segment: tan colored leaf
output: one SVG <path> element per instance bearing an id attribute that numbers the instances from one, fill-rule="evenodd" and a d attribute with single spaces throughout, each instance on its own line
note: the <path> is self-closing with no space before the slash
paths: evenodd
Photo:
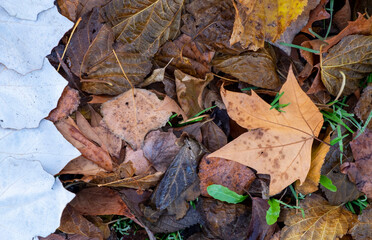
<path id="1" fill-rule="evenodd" d="M 300 202 L 300 206 L 304 209 L 305 215 L 304 219 L 301 212 L 293 210 L 292 213 L 285 216 L 285 222 L 286 227 L 283 228 L 281 232 L 281 239 L 286 240 L 286 239 L 299 240 L 331 240 L 343 237 L 353 225 L 357 218 L 354 214 L 344 208 L 343 204 L 336 206 L 329 205 L 327 201 L 320 196 L 314 194 L 304 199 L 306 200 Z"/>
<path id="2" fill-rule="evenodd" d="M 321 74 L 323 83 L 330 93 L 335 96 L 339 93 L 342 83 L 342 79 L 341 70 L 346 76 L 346 84 L 342 95 L 348 95 L 354 92 L 359 86 L 359 81 L 368 75 L 372 70 L 372 36 L 352 35 L 344 38 L 336 45 L 330 49 L 329 53 L 323 60 L 321 66 Z"/>
<path id="3" fill-rule="evenodd" d="M 110 101 L 102 104 L 101 112 L 103 116 L 103 120 L 106 124 L 109 130 L 130 144 L 134 150 L 141 148 L 142 144 L 147 133 L 151 130 L 159 128 L 165 125 L 172 113 L 170 110 L 159 110 L 159 109 L 163 103 L 155 94 L 147 90 L 141 89 L 132 89 L 134 90 L 129 90 Z"/>
<path id="4" fill-rule="evenodd" d="M 262 1 L 246 0 L 233 0 L 236 13 L 233 32 L 230 41 L 231 45 L 235 43 L 240 42 L 244 48 L 248 48 L 255 51 L 264 47 L 264 42 L 267 41 L 275 42 L 285 30 L 302 12 L 308 1 L 306 0 L 294 0 L 289 2 L 285 0 L 277 0 L 273 1 L 269 0 Z"/>
<path id="5" fill-rule="evenodd" d="M 58 102 L 58 103 L 57 107 L 50 112 L 48 117 L 46 118 L 52 122 L 56 122 L 62 119 L 67 117 L 75 111 L 76 111 L 80 103 L 80 98 L 79 93 L 77 90 L 73 89 L 68 86 L 66 86 L 62 93 L 62 94 Z"/>
<path id="6" fill-rule="evenodd" d="M 147 189 L 148 189 L 157 185 L 161 178 L 162 178 L 163 174 L 162 172 L 157 172 L 155 173 L 150 175 L 144 176 L 139 176 L 131 177 L 107 183 L 97 185 L 101 187 L 103 186 L 114 187 L 124 187 L 138 189 L 142 190 Z"/>
<path id="7" fill-rule="evenodd" d="M 372 239 L 372 207 L 367 207 L 369 208 L 364 209 L 361 215 L 358 216 L 358 221 L 350 231 L 352 236 L 353 236 L 353 239 L 358 240 L 368 240 Z"/>
<path id="8" fill-rule="evenodd" d="M 181 17 L 181 10 L 185 0 L 147 0 L 143 1 L 131 0 L 113 0 L 103 8 L 103 15 L 106 21 L 111 24 L 114 32 L 115 39 L 124 44 L 130 44 L 137 52 L 144 53 L 151 55 L 155 54 L 160 46 L 165 43 L 165 41 L 172 39 L 178 34 Z"/>
<path id="9" fill-rule="evenodd" d="M 72 160 L 58 173 L 58 175 L 65 174 L 81 174 L 87 176 L 92 175 L 96 175 L 106 171 L 102 168 L 98 166 L 98 165 L 82 156 L 79 156 L 79 157 Z"/>
<path id="10" fill-rule="evenodd" d="M 213 76 L 208 74 L 205 79 L 196 78 L 182 72 L 178 70 L 175 71 L 177 97 L 181 107 L 184 111 L 188 117 L 191 117 L 203 110 L 201 107 L 202 105 L 202 94 L 204 89 L 213 78 Z"/>
<path id="11" fill-rule="evenodd" d="M 312 193 L 318 190 L 318 188 L 321 172 L 321 168 L 324 162 L 325 157 L 329 150 L 330 146 L 324 143 L 320 143 L 317 147 L 318 148 L 312 149 L 311 158 L 311 164 L 310 169 L 305 181 L 301 186 L 299 181 L 295 181 L 295 187 L 297 191 L 305 195 Z M 327 135 L 323 142 L 325 142 L 329 144 L 330 140 L 330 135 Z"/>
<path id="12" fill-rule="evenodd" d="M 148 57 L 147 57 L 142 54 L 133 52 L 118 43 L 113 48 L 114 38 L 112 30 L 109 26 L 105 25 L 99 30 L 97 35 L 89 47 L 84 56 L 81 66 L 80 73 L 82 85 L 82 89 L 87 92 L 94 94 L 104 94 L 117 95 L 129 89 L 130 85 L 124 76 L 116 59 L 113 53 L 113 49 L 114 49 L 125 72 L 131 83 L 135 85 L 141 83 L 149 72 L 150 73 L 152 65 Z"/>
<path id="13" fill-rule="evenodd" d="M 298 179 L 303 183 L 310 168 L 311 160 L 311 149 L 314 137 L 318 135 L 323 124 L 323 116 L 307 95 L 301 90 L 291 68 L 286 81 L 279 93 L 285 92 L 278 102 L 282 104 L 291 103 L 284 109 L 285 113 L 274 110 L 270 110 L 271 106 L 263 100 L 254 92 L 249 96 L 243 93 L 230 92 L 221 87 L 221 93 L 228 112 L 229 116 L 241 126 L 248 129 L 255 129 L 243 134 L 207 157 L 219 157 L 235 161 L 253 168 L 259 173 L 271 175 L 270 190 L 270 195 L 275 195 L 293 182 Z"/>
<path id="14" fill-rule="evenodd" d="M 239 79 L 240 81 L 248 83 L 261 88 L 274 89 L 280 86 L 280 81 L 278 76 L 276 72 L 276 61 L 274 53 L 272 53 L 267 49 L 263 49 L 256 52 L 248 52 L 237 56 L 235 55 L 226 55 L 214 58 L 212 63 L 214 67 L 223 72 L 231 75 Z"/>
<path id="15" fill-rule="evenodd" d="M 81 132 L 78 127 L 73 120 L 69 117 L 60 121 L 55 124 L 57 128 L 66 139 L 68 141 L 78 149 L 82 154 L 85 157 L 98 165 L 108 171 L 112 171 L 112 161 L 107 151 L 104 150 L 96 145 L 84 136 Z"/>
<path id="16" fill-rule="evenodd" d="M 133 149 L 128 146 L 126 148 L 125 157 L 125 161 L 123 162 L 127 162 L 131 161 L 134 169 L 135 170 L 134 174 L 138 176 L 140 175 L 144 175 L 150 170 L 151 166 L 149 161 L 145 158 L 144 153 L 142 149 L 136 150 L 138 151 L 133 151 Z"/>

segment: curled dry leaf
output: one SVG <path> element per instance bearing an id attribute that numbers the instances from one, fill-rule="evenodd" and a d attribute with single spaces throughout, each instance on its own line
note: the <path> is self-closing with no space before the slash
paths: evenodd
<path id="1" fill-rule="evenodd" d="M 358 240 L 363 240 L 372 239 L 372 207 L 367 207 L 369 208 L 364 209 L 361 215 L 358 216 L 358 221 L 353 227 L 350 231 L 352 236 L 353 236 L 353 239 Z"/>
<path id="2" fill-rule="evenodd" d="M 179 70 L 174 71 L 175 77 L 176 86 L 178 101 L 181 107 L 184 111 L 186 113 L 187 117 L 191 117 L 203 110 L 202 107 L 202 95 L 205 88 L 209 82 L 213 80 L 213 76 L 208 74 L 206 75 L 205 79 L 196 78 L 187 74 L 186 74 Z"/>
<path id="3" fill-rule="evenodd" d="M 237 193 L 243 195 L 248 191 L 250 184 L 255 180 L 255 176 L 252 170 L 245 166 L 239 163 L 231 161 L 221 158 L 209 158 L 207 159 L 205 155 L 201 161 L 199 167 L 199 173 L 201 193 L 203 196 L 210 197 L 207 191 L 207 188 L 209 185 L 216 184 L 224 186 Z"/>
<path id="4" fill-rule="evenodd" d="M 325 86 L 330 93 L 335 96 L 339 93 L 342 85 L 343 79 L 341 72 L 345 73 L 346 79 L 346 83 L 342 93 L 344 95 L 349 95 L 359 88 L 359 81 L 368 75 L 372 70 L 372 36 L 352 35 L 344 38 L 335 46 L 331 48 L 328 55 L 323 60 L 321 64 L 321 72 L 322 80 Z"/>
<path id="5" fill-rule="evenodd" d="M 284 93 L 278 102 L 281 104 L 291 103 L 284 109 L 285 113 L 274 110 L 270 110 L 271 106 L 263 100 L 254 92 L 249 96 L 243 93 L 230 92 L 221 87 L 221 93 L 228 112 L 229 116 L 241 126 L 248 129 L 256 129 L 243 134 L 225 146 L 208 156 L 208 158 L 213 157 L 219 157 L 235 161 L 253 168 L 257 170 L 257 173 L 268 174 L 271 176 L 270 188 L 270 195 L 274 195 L 278 193 L 294 181 L 298 179 L 303 183 L 310 168 L 311 160 L 311 149 L 314 137 L 318 136 L 323 123 L 323 116 L 307 95 L 301 89 L 291 69 L 286 82 L 281 89 L 279 93 Z"/>
<path id="6" fill-rule="evenodd" d="M 351 9 L 350 5 L 349 0 L 345 0 L 345 4 L 344 5 L 340 10 L 336 12 L 333 18 L 334 24 L 341 30 L 342 30 L 347 27 L 348 23 L 349 20 L 350 22 L 351 16 Z"/>
<path id="7" fill-rule="evenodd" d="M 158 130 L 149 133 L 146 137 L 143 148 L 143 152 L 145 157 L 150 161 L 152 165 L 157 171 L 164 172 L 166 171 L 176 155 L 180 150 L 182 146 L 177 144 L 177 138 L 172 131 L 162 132 Z"/>
<path id="8" fill-rule="evenodd" d="M 181 10 L 185 0 L 171 0 L 173 1 L 163 0 L 135 1 L 133 0 L 124 1 L 120 0 L 113 0 L 103 8 L 102 14 L 104 18 L 112 27 L 116 41 L 119 41 L 124 44 L 131 45 L 135 51 L 151 55 L 155 54 L 160 46 L 165 43 L 165 41 L 172 39 L 177 36 L 181 18 Z"/>
<path id="9" fill-rule="evenodd" d="M 325 139 L 323 140 L 325 143 L 322 142 L 317 147 L 312 149 L 311 158 L 311 165 L 309 171 L 305 180 L 301 186 L 299 181 L 295 181 L 295 187 L 297 191 L 305 195 L 312 193 L 318 190 L 318 188 L 321 172 L 321 168 L 324 162 L 325 157 L 329 150 L 330 146 L 326 144 L 324 144 L 327 143 L 329 144 L 330 140 L 330 135 L 327 135 Z"/>
<path id="10" fill-rule="evenodd" d="M 108 171 L 112 171 L 113 167 L 112 166 L 112 161 L 107 151 L 104 150 L 96 145 L 83 135 L 83 134 L 73 120 L 69 117 L 58 122 L 55 125 L 59 131 L 66 139 L 68 141 L 78 149 L 84 157 L 85 157 L 98 165 Z"/>
<path id="11" fill-rule="evenodd" d="M 283 1 L 272 1 L 268 0 L 262 1 L 252 1 L 234 0 L 233 2 L 236 13 L 233 31 L 230 41 L 231 45 L 235 43 L 240 42 L 244 48 L 256 51 L 257 50 L 264 47 L 264 42 L 267 41 L 275 42 L 292 22 L 297 19 L 297 18 L 303 11 L 308 2 L 307 0 L 295 0 L 290 3 Z"/>
<path id="12" fill-rule="evenodd" d="M 147 90 L 141 89 L 133 89 L 125 92 L 109 102 L 102 104 L 101 111 L 105 123 L 110 131 L 129 143 L 135 151 L 142 146 L 146 134 L 151 130 L 159 128 L 165 125 L 172 113 L 170 109 L 162 109 L 163 101 L 159 99 L 155 94 Z"/>
<path id="13" fill-rule="evenodd" d="M 341 169 L 342 173 L 347 174 L 349 178 L 352 182 L 356 183 L 358 189 L 366 194 L 368 198 L 372 199 L 372 147 L 371 149 L 372 143 L 372 130 L 366 129 L 364 133 L 360 136 L 352 141 L 350 143 L 355 161 L 355 163 L 346 162 L 341 165 Z"/>
<path id="14" fill-rule="evenodd" d="M 94 8 L 103 6 L 112 0 L 57 0 L 57 3 L 60 9 L 61 14 L 69 19 L 74 22 L 80 17 L 89 12 Z"/>
<path id="15" fill-rule="evenodd" d="M 62 119 L 67 117 L 71 114 L 76 111 L 80 103 L 80 99 L 79 92 L 76 90 L 68 86 L 66 86 L 62 93 L 61 97 L 58 101 L 57 107 L 50 112 L 48 117 L 46 118 L 52 122 L 56 122 Z"/>
<path id="16" fill-rule="evenodd" d="M 306 26 L 304 27 L 303 28 L 301 31 L 311 35 L 311 36 L 315 37 L 309 30 L 309 28 L 311 28 L 313 23 L 320 20 L 327 19 L 331 16 L 330 15 L 325 9 L 327 4 L 329 0 L 321 0 L 317 7 L 310 12 L 309 19 Z"/>
<path id="17" fill-rule="evenodd" d="M 343 204 L 336 206 L 329 205 L 327 201 L 320 196 L 313 194 L 300 202 L 300 207 L 302 207 L 306 216 L 303 219 L 301 211 L 296 212 L 293 208 L 290 213 L 285 216 L 284 222 L 286 226 L 281 230 L 281 239 L 316 240 L 332 240 L 341 237 L 346 234 L 356 221 L 357 217 L 349 211 L 344 208 Z"/>
<path id="18" fill-rule="evenodd" d="M 82 156 L 80 156 L 76 158 L 71 160 L 57 175 L 66 174 L 81 174 L 85 176 L 91 176 L 98 175 L 101 173 L 105 172 L 106 170 L 98 166 L 98 165 Z"/>
<path id="19" fill-rule="evenodd" d="M 239 79 L 240 81 L 248 83 L 261 88 L 274 89 L 280 86 L 280 81 L 278 76 L 276 72 L 276 61 L 274 53 L 268 49 L 261 49 L 256 52 L 247 52 L 237 56 L 235 55 L 225 55 L 218 57 L 214 58 L 212 63 L 214 67 L 223 72 L 231 75 Z"/>

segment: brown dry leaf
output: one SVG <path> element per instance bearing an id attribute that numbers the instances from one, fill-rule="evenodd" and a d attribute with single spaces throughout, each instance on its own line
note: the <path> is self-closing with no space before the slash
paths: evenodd
<path id="1" fill-rule="evenodd" d="M 138 176 L 141 175 L 143 175 L 149 171 L 151 166 L 148 160 L 145 158 L 144 153 L 142 149 L 135 151 L 131 148 L 128 145 L 126 148 L 125 157 L 125 161 L 123 162 L 132 162 L 133 167 L 135 170 L 134 174 Z"/>
<path id="2" fill-rule="evenodd" d="M 277 223 L 270 225 L 267 224 L 266 219 L 266 213 L 269 208 L 269 205 L 266 200 L 260 198 L 254 197 L 252 199 L 252 216 L 248 229 L 248 235 L 250 240 L 271 240 L 276 228 L 277 228 Z"/>
<path id="3" fill-rule="evenodd" d="M 107 150 L 110 154 L 112 156 L 117 157 L 115 158 L 120 158 L 120 154 L 122 147 L 123 143 L 122 140 L 109 131 L 104 122 L 102 120 L 99 125 L 97 127 L 93 127 L 93 129 L 96 133 L 102 143 L 102 147 Z M 94 125 L 93 122 L 94 117 L 93 119 L 92 117 L 92 126 Z"/>
<path id="4" fill-rule="evenodd" d="M 163 174 L 162 172 L 156 172 L 156 173 L 145 176 L 140 176 L 130 177 L 110 182 L 97 185 L 101 187 L 103 186 L 114 187 L 124 187 L 137 189 L 141 190 L 148 189 L 157 185 L 161 178 L 162 178 Z"/>
<path id="5" fill-rule="evenodd" d="M 355 161 L 355 163 L 346 162 L 341 165 L 341 172 L 348 175 L 349 179 L 357 185 L 358 189 L 366 194 L 368 198 L 372 199 L 372 147 L 371 149 L 372 143 L 372 131 L 367 128 L 359 137 L 350 142 L 350 143 Z"/>
<path id="6" fill-rule="evenodd" d="M 62 93 L 61 97 L 58 101 L 57 107 L 50 112 L 48 117 L 45 119 L 47 119 L 53 122 L 56 122 L 62 119 L 67 117 L 71 114 L 76 111 L 80 103 L 80 99 L 79 92 L 76 90 L 68 86 L 66 86 Z"/>
<path id="7" fill-rule="evenodd" d="M 120 196 L 119 193 L 109 188 L 101 187 L 94 187 L 92 188 L 86 188 L 76 194 L 75 198 L 69 203 L 72 207 L 83 215 L 122 215 L 135 220 L 135 217 L 130 211 Z"/>
<path id="8" fill-rule="evenodd" d="M 356 215 L 345 209 L 342 204 L 337 206 L 332 206 L 324 199 L 321 196 L 313 194 L 300 202 L 300 207 L 302 207 L 305 213 L 305 218 L 302 217 L 302 213 L 298 210 L 297 215 L 294 210 L 289 214 L 285 216 L 285 222 L 286 227 L 283 228 L 281 232 L 281 239 L 306 240 L 332 240 L 341 237 L 347 233 L 357 219 Z"/>
<path id="9" fill-rule="evenodd" d="M 293 182 L 298 179 L 303 183 L 309 171 L 311 162 L 311 149 L 314 137 L 317 137 L 323 124 L 323 116 L 307 95 L 301 90 L 291 68 L 286 81 L 279 93 L 285 92 L 278 102 L 282 104 L 291 103 L 284 109 L 285 113 L 274 110 L 270 110 L 271 106 L 263 100 L 253 91 L 251 96 L 241 93 L 230 92 L 221 87 L 221 95 L 228 111 L 229 116 L 241 126 L 248 129 L 255 129 L 243 134 L 219 150 L 218 150 L 207 157 L 219 157 L 235 161 L 253 168 L 259 173 L 271 175 L 270 191 L 270 195 L 275 195 Z"/>
<path id="10" fill-rule="evenodd" d="M 91 176 L 98 175 L 101 173 L 105 172 L 105 169 L 102 168 L 98 166 L 98 165 L 82 156 L 80 156 L 70 161 L 58 174 L 58 175 L 65 174 L 81 174 L 87 176 Z"/>
<path id="11" fill-rule="evenodd" d="M 69 204 L 68 204 L 64 210 L 62 214 L 60 225 L 58 229 L 65 233 L 72 234 L 77 234 L 89 237 L 91 239 L 98 238 L 96 239 L 103 240 L 104 238 L 103 234 L 104 235 L 99 228 L 82 216 L 82 214 L 75 209 Z"/>
<path id="12" fill-rule="evenodd" d="M 214 67 L 221 71 L 239 79 L 240 81 L 248 83 L 261 88 L 274 89 L 280 86 L 281 83 L 278 76 L 276 72 L 276 61 L 275 54 L 270 50 L 272 49 L 261 49 L 256 52 L 247 52 L 240 55 L 225 55 L 214 58 L 212 63 Z"/>
<path id="13" fill-rule="evenodd" d="M 146 137 L 143 148 L 143 152 L 145 157 L 150 161 L 152 165 L 157 171 L 161 172 L 165 172 L 181 148 L 183 146 L 177 145 L 177 138 L 172 131 L 162 132 L 158 130 L 149 133 Z"/>
<path id="14" fill-rule="evenodd" d="M 152 65 L 148 57 L 125 48 L 125 46 L 118 44 L 113 45 L 114 43 L 114 38 L 112 30 L 109 26 L 104 25 L 102 27 L 84 55 L 79 75 L 81 77 L 82 89 L 87 92 L 97 95 L 102 94 L 116 95 L 122 93 L 130 88 L 130 85 L 124 77 L 119 64 L 116 59 L 113 53 L 113 49 L 115 50 L 119 60 L 125 72 L 131 83 L 135 85 L 141 83 L 149 72 L 150 73 Z"/>
<path id="15" fill-rule="evenodd" d="M 170 69 L 174 71 L 176 69 L 180 70 L 185 73 L 194 76 L 194 77 L 205 78 L 205 75 L 211 71 L 210 63 L 215 53 L 206 48 L 203 44 L 195 42 L 187 34 L 183 34 L 176 39 L 177 40 L 167 42 L 161 47 L 159 51 L 155 57 L 155 59 L 159 64 L 164 65 L 170 63 Z"/>
<path id="16" fill-rule="evenodd" d="M 309 19 L 307 24 L 301 31 L 306 33 L 314 37 L 316 37 L 307 29 L 311 28 L 313 23 L 320 20 L 327 19 L 331 16 L 330 15 L 325 9 L 327 4 L 329 0 L 321 0 L 317 7 L 310 12 L 310 14 Z"/>
<path id="17" fill-rule="evenodd" d="M 321 64 L 321 72 L 322 80 L 325 86 L 332 95 L 337 96 L 343 83 L 341 71 L 346 75 L 346 83 L 342 93 L 345 95 L 349 95 L 359 88 L 359 81 L 368 75 L 372 70 L 372 36 L 352 35 L 344 38 L 336 45 L 330 49 L 329 53 L 323 60 Z"/>
<path id="18" fill-rule="evenodd" d="M 372 239 L 372 207 L 367 207 L 369 208 L 364 209 L 361 215 L 358 216 L 358 221 L 353 227 L 350 231 L 352 236 L 353 236 L 353 239 L 358 240 L 368 240 Z"/>
<path id="19" fill-rule="evenodd" d="M 364 122 L 366 121 L 369 115 L 372 110 L 372 85 L 371 85 L 369 86 L 368 86 L 364 89 L 362 94 L 354 110 L 354 111 L 356 114 L 356 116 Z M 370 121 L 367 127 L 372 130 L 372 121 Z"/>
<path id="20" fill-rule="evenodd" d="M 351 9 L 350 5 L 349 0 L 345 0 L 345 5 L 338 11 L 337 11 L 333 17 L 333 21 L 335 24 L 339 29 L 340 30 L 342 30 L 347 27 L 348 23 L 351 19 Z"/>
<path id="21" fill-rule="evenodd" d="M 292 22 L 297 19 L 297 18 L 303 11 L 308 2 L 307 0 L 295 0 L 290 2 L 286 1 L 272 1 L 268 0 L 264 1 L 242 0 L 235 0 L 233 1 L 236 13 L 233 32 L 230 41 L 231 45 L 235 43 L 240 42 L 244 48 L 256 51 L 257 50 L 264 47 L 264 42 L 267 41 L 275 42 Z"/>
<path id="22" fill-rule="evenodd" d="M 131 45 L 136 52 L 145 53 L 151 56 L 157 52 L 158 48 L 168 40 L 175 38 L 177 36 L 181 19 L 181 10 L 185 0 L 175 0 L 171 1 L 163 0 L 136 1 L 132 0 L 125 1 L 119 0 L 113 0 L 102 9 L 104 19 L 112 26 L 114 32 L 115 40 L 127 45 Z"/>
<path id="23" fill-rule="evenodd" d="M 330 140 L 330 132 L 323 141 L 326 142 L 324 143 L 320 143 L 317 147 L 312 149 L 311 158 L 311 164 L 310 169 L 305 181 L 301 186 L 298 180 L 295 183 L 295 187 L 297 191 L 305 195 L 312 193 L 318 190 L 318 188 L 321 172 L 321 168 L 324 162 L 325 157 L 329 150 L 330 146 L 326 144 L 325 143 L 329 144 Z"/>
<path id="24" fill-rule="evenodd" d="M 201 128 L 202 138 L 202 142 L 205 147 L 211 152 L 215 151 L 227 144 L 227 137 L 220 127 L 217 126 L 214 122 L 210 120 L 202 124 Z"/>
<path id="25" fill-rule="evenodd" d="M 221 158 L 209 158 L 207 159 L 205 155 L 201 161 L 199 167 L 199 173 L 201 193 L 203 196 L 210 197 L 207 191 L 207 186 L 214 184 L 222 185 L 239 194 L 244 195 L 248 191 L 250 184 L 255 180 L 255 175 L 252 170 L 245 166 L 239 163 L 231 161 Z"/>
<path id="26" fill-rule="evenodd" d="M 112 161 L 109 153 L 96 145 L 84 136 L 77 126 L 73 120 L 69 117 L 58 122 L 54 124 L 57 128 L 66 139 L 68 141 L 78 149 L 82 154 L 86 158 L 108 171 L 112 171 L 113 167 L 112 166 Z"/>
<path id="27" fill-rule="evenodd" d="M 135 151 L 142 146 L 142 144 L 147 133 L 151 130 L 159 128 L 165 125 L 172 113 L 170 110 L 162 109 L 164 110 L 159 110 L 159 106 L 161 106 L 163 102 L 153 93 L 147 90 L 141 89 L 132 89 L 134 90 L 129 90 L 110 101 L 102 104 L 101 111 L 105 123 L 110 131 L 129 143 Z"/>
<path id="28" fill-rule="evenodd" d="M 187 74 L 186 74 L 179 70 L 174 71 L 175 77 L 176 86 L 178 101 L 181 107 L 188 117 L 191 117 L 203 110 L 202 107 L 202 95 L 205 88 L 209 83 L 209 82 L 213 80 L 213 76 L 208 74 L 206 75 L 205 79 L 196 78 Z"/>
<path id="29" fill-rule="evenodd" d="M 205 225 L 203 225 L 203 230 L 208 240 L 209 239 L 247 239 L 248 233 L 247 222 L 248 224 L 251 213 L 251 208 L 245 205 L 241 204 L 230 204 L 224 203 L 215 199 L 211 199 L 203 198 L 202 204 L 202 208 L 201 213 L 205 221 Z"/>
<path id="30" fill-rule="evenodd" d="M 85 13 L 90 12 L 93 8 L 98 7 L 100 7 L 106 5 L 111 0 L 57 0 L 57 3 L 60 9 L 61 14 L 69 19 L 74 22 L 80 17 L 84 15 Z"/>
<path id="31" fill-rule="evenodd" d="M 244 51 L 241 47 L 239 43 L 232 45 L 229 42 L 233 28 L 235 15 L 232 1 L 210 0 L 194 0 L 187 4 L 186 5 L 186 14 L 183 14 L 182 19 L 184 24 L 181 29 L 181 31 L 189 36 L 193 37 L 195 42 L 200 43 L 212 50 L 225 53 L 234 54 L 238 54 Z"/>

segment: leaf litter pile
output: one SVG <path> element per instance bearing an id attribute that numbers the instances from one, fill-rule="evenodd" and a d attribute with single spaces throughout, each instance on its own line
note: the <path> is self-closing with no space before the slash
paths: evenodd
<path id="1" fill-rule="evenodd" d="M 290 1 L 194 0 L 57 0 L 61 14 L 75 23 L 48 57 L 49 61 L 69 83 L 59 100 L 58 105 L 48 116 L 58 130 L 82 155 L 73 159 L 57 174 L 67 190 L 77 195 L 64 209 L 58 230 L 44 239 L 151 239 L 372 239 L 372 214 L 369 202 L 372 198 L 372 26 L 370 1 L 295 0 Z"/>

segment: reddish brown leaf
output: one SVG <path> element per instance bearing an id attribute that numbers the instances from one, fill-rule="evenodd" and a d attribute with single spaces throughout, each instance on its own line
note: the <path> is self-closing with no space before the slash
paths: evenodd
<path id="1" fill-rule="evenodd" d="M 108 153 L 101 148 L 97 146 L 93 143 L 82 134 L 78 127 L 73 120 L 69 117 L 60 121 L 55 124 L 57 128 L 65 138 L 81 152 L 83 156 L 95 163 L 99 166 L 105 169 L 105 170 L 112 171 L 112 162 L 111 158 Z"/>
<path id="2" fill-rule="evenodd" d="M 75 111 L 76 111 L 80 103 L 80 98 L 79 93 L 77 90 L 73 89 L 68 86 L 66 86 L 62 93 L 62 94 L 58 102 L 58 104 L 56 108 L 52 110 L 47 118 L 49 120 L 53 122 L 56 122 L 62 119 L 67 117 Z"/>
<path id="3" fill-rule="evenodd" d="M 326 10 L 326 4 L 327 4 L 329 0 L 321 0 L 317 7 L 310 12 L 310 14 L 309 19 L 307 24 L 301 31 L 309 34 L 315 37 L 308 29 L 311 28 L 313 23 L 320 20 L 327 19 L 331 16 L 330 15 Z"/>
<path id="4" fill-rule="evenodd" d="M 96 175 L 100 173 L 105 172 L 105 169 L 102 168 L 98 166 L 98 165 L 82 156 L 79 156 L 79 157 L 72 160 L 58 173 L 58 175 L 63 174 L 81 174 L 87 176 L 92 175 Z"/>
<path id="5" fill-rule="evenodd" d="M 338 11 L 337 11 L 333 17 L 333 21 L 335 24 L 339 29 L 340 30 L 342 30 L 347 27 L 348 23 L 351 19 L 351 9 L 350 5 L 349 0 L 345 0 L 345 5 Z"/>
<path id="6" fill-rule="evenodd" d="M 199 167 L 199 173 L 201 193 L 203 196 L 210 197 L 207 191 L 207 186 L 214 184 L 222 185 L 239 194 L 244 195 L 248 190 L 250 185 L 255 178 L 255 173 L 247 167 L 239 163 L 221 158 L 209 158 L 207 159 L 205 155 L 201 161 Z"/>
<path id="7" fill-rule="evenodd" d="M 266 213 L 269 208 L 269 205 L 266 200 L 260 199 L 262 198 L 253 197 L 252 200 L 252 217 L 248 228 L 248 232 L 249 240 L 270 240 L 273 235 L 277 226 L 277 224 L 268 225 L 266 221 Z"/>
<path id="8" fill-rule="evenodd" d="M 372 147 L 371 149 L 372 143 L 372 130 L 366 129 L 364 133 L 350 143 L 355 161 L 355 163 L 351 163 L 347 162 L 341 165 L 341 169 L 342 173 L 347 174 L 349 178 L 352 182 L 356 183 L 358 189 L 366 194 L 368 198 L 372 199 Z"/>
<path id="9" fill-rule="evenodd" d="M 101 187 L 94 187 L 92 188 L 86 188 L 76 194 L 75 198 L 69 203 L 73 208 L 79 212 L 84 215 L 122 215 L 135 220 L 135 217 L 130 211 L 117 192 L 109 188 Z"/>
<path id="10" fill-rule="evenodd" d="M 111 1 L 109 0 L 57 0 L 57 3 L 60 9 L 61 14 L 68 18 L 69 19 L 74 22 L 80 17 L 84 15 L 86 13 L 90 11 L 95 7 L 101 7 Z"/>

